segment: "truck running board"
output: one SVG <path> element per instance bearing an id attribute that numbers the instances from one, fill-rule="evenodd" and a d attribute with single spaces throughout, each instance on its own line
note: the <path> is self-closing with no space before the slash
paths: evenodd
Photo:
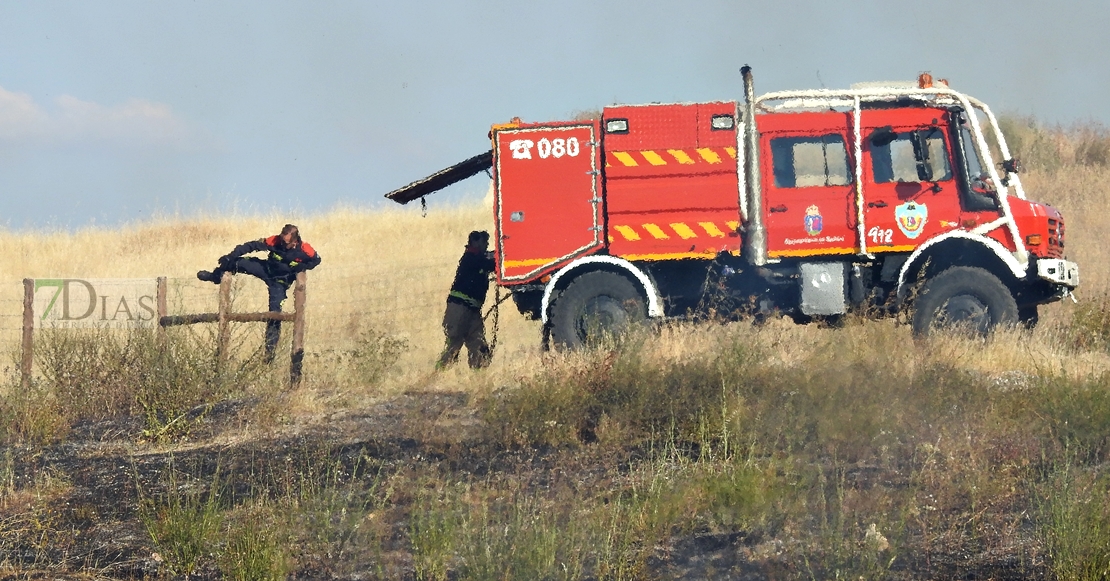
<path id="1" fill-rule="evenodd" d="M 386 194 L 385 197 L 398 203 L 405 204 L 429 194 L 436 192 L 448 186 L 477 174 L 492 167 L 493 149 L 470 158 L 403 187 Z"/>

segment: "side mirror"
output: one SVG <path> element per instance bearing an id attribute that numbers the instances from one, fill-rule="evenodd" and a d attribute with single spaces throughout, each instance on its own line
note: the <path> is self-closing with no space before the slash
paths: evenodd
<path id="1" fill-rule="evenodd" d="M 935 127 L 930 129 L 916 131 L 912 134 L 912 138 L 914 147 L 918 177 L 920 181 L 927 182 L 934 181 L 933 169 L 931 161 L 928 140 L 930 136 L 934 135 L 937 130 Z"/>
<path id="2" fill-rule="evenodd" d="M 1024 168 L 1023 167 L 1019 159 L 1015 158 L 1011 158 L 1003 161 L 1000 165 L 1003 170 L 1008 173 L 1014 173 L 1016 174 L 1022 172 Z"/>
<path id="3" fill-rule="evenodd" d="M 892 126 L 884 126 L 876 129 L 872 131 L 868 138 L 872 144 L 877 147 L 887 146 L 897 138 L 897 133 L 893 131 Z"/>

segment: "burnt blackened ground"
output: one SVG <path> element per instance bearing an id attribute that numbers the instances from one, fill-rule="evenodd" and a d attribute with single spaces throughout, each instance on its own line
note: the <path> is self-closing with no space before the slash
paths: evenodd
<path id="1" fill-rule="evenodd" d="M 353 546 L 343 550 L 340 563 L 324 549 L 299 551 L 292 575 L 297 578 L 412 579 L 415 575 L 407 517 L 420 499 L 414 490 L 439 483 L 509 481 L 539 496 L 563 486 L 582 491 L 618 490 L 621 479 L 651 454 L 638 448 L 614 450 L 588 444 L 570 449 L 501 447 L 484 437 L 484 427 L 465 393 L 411 392 L 362 410 L 341 412 L 288 430 L 247 438 L 239 431 L 254 402 L 230 402 L 205 410 L 186 443 L 142 443 L 142 422 L 130 417 L 75 427 L 66 443 L 43 447 L 13 447 L 0 451 L 7 465 L 7 489 L 0 511 L 0 578 L 150 578 L 168 576 L 166 564 L 142 520 L 143 503 L 181 493 L 202 498 L 216 489 L 226 509 L 260 497 L 298 497 L 336 485 L 373 510 L 368 518 L 385 518 L 372 548 Z M 1051 578 L 1035 529 L 1020 504 L 1002 500 L 976 514 L 954 514 L 934 521 L 950 523 L 944 528 L 911 530 L 889 562 L 875 563 L 875 579 L 1032 579 Z M 749 530 L 711 530 L 704 526 L 677 527 L 650 548 L 643 578 L 764 580 L 827 577 L 829 564 L 845 557 L 830 553 L 817 516 L 809 529 L 769 522 Z M 905 476 L 891 469 L 863 464 L 843 475 L 842 486 L 863 490 L 905 487 Z M 202 562 L 192 578 L 221 578 L 211 560 Z M 381 482 L 396 482 L 385 503 L 371 497 L 386 494 Z M 350 536 L 356 546 L 367 538 Z"/>

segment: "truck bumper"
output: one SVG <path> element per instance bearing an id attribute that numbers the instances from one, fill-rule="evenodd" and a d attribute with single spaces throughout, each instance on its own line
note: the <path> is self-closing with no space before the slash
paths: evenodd
<path id="1" fill-rule="evenodd" d="M 1038 259 L 1036 264 L 1037 268 L 1037 273 L 1040 278 L 1055 284 L 1062 285 L 1072 289 L 1078 287 L 1079 283 L 1079 272 L 1078 265 L 1073 262 L 1061 259 Z"/>

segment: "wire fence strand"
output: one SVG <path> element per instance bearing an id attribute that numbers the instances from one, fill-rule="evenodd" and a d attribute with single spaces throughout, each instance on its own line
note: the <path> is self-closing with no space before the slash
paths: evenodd
<path id="1" fill-rule="evenodd" d="M 387 317 L 392 314 L 440 310 L 446 298 L 455 264 L 437 260 L 424 260 L 409 264 L 404 268 L 386 268 L 371 262 L 348 264 L 342 270 L 311 273 L 308 282 L 308 316 L 319 321 L 336 319 L 357 310 L 362 316 Z M 167 306 L 170 315 L 216 311 L 218 307 L 218 287 L 189 277 L 167 277 Z M 14 335 L 22 331 L 23 312 L 23 289 L 20 281 L 9 285 L 6 292 L 0 284 L 0 341 L 19 339 Z M 233 310 L 240 312 L 267 310 L 266 292 L 260 281 L 244 276 L 236 278 L 232 293 Z M 292 307 L 289 297 L 285 308 Z"/>

